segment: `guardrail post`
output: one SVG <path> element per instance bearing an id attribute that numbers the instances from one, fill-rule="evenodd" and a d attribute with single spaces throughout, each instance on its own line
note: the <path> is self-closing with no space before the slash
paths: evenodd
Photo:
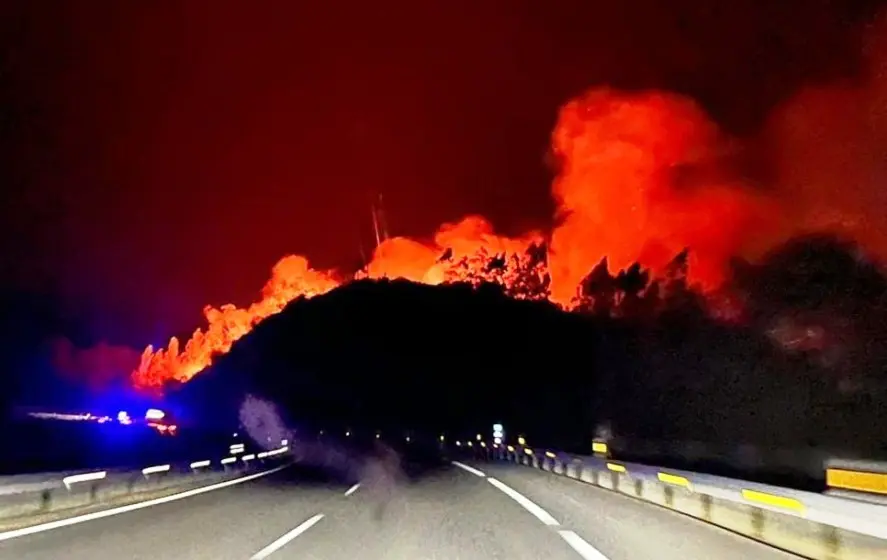
<path id="1" fill-rule="evenodd" d="M 674 508 L 674 489 L 668 485 L 664 485 L 664 495 L 665 505 L 670 508 Z M 709 502 L 709 509 L 711 504 Z"/>
<path id="2" fill-rule="evenodd" d="M 751 522 L 755 537 L 760 540 L 763 540 L 763 536 L 765 524 L 764 510 L 755 506 L 752 506 Z"/>
<path id="3" fill-rule="evenodd" d="M 579 467 L 579 463 L 573 458 L 569 463 L 565 463 L 565 476 L 576 479 L 581 479 L 581 472 Z"/>
<path id="4" fill-rule="evenodd" d="M 42 511 L 49 510 L 51 505 L 51 491 L 48 489 L 44 489 L 41 493 L 41 497 L 40 506 Z"/>
<path id="5" fill-rule="evenodd" d="M 823 540 L 825 543 L 826 549 L 829 556 L 837 558 L 841 548 L 841 542 L 839 533 L 837 528 L 833 526 L 823 525 L 823 532 L 824 530 Z"/>
<path id="6" fill-rule="evenodd" d="M 707 521 L 711 521 L 712 515 L 712 497 L 707 494 L 702 494 L 701 499 L 703 514 L 703 518 Z"/>

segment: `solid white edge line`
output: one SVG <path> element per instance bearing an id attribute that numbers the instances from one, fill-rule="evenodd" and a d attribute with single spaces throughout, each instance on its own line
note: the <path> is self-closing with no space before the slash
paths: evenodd
<path id="1" fill-rule="evenodd" d="M 310 528 L 325 516 L 322 514 L 316 514 L 279 538 L 252 556 L 250 560 L 261 560 L 269 556 L 295 538 Z"/>
<path id="2" fill-rule="evenodd" d="M 486 477 L 485 473 L 468 465 L 462 463 L 458 461 L 451 461 L 452 464 L 457 467 L 473 474 L 480 477 Z"/>
<path id="3" fill-rule="evenodd" d="M 346 497 L 351 495 L 352 494 L 357 491 L 360 486 L 360 483 L 356 483 L 358 484 L 355 484 L 347 490 L 344 494 Z"/>
<path id="4" fill-rule="evenodd" d="M 515 490 L 495 478 L 486 478 L 490 483 L 514 500 L 543 523 L 548 526 L 560 526 L 559 522 L 545 510 Z"/>
<path id="5" fill-rule="evenodd" d="M 175 494 L 127 505 L 45 523 L 8 531 L 0 533 L 0 541 L 2 541 L 90 521 L 120 514 L 170 502 L 238 484 L 262 477 L 284 469 L 290 465 L 282 465 L 271 470 L 190 490 Z"/>
<path id="6" fill-rule="evenodd" d="M 558 532 L 563 539 L 585 560 L 610 560 L 575 532 L 570 530 L 559 530 Z"/>

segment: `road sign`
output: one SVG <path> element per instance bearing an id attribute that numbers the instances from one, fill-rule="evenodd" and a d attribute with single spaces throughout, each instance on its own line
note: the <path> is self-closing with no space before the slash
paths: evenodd
<path id="1" fill-rule="evenodd" d="M 504 434 L 504 429 L 502 423 L 497 423 L 493 425 L 493 440 L 495 444 L 501 444 L 504 440 L 505 435 Z"/>

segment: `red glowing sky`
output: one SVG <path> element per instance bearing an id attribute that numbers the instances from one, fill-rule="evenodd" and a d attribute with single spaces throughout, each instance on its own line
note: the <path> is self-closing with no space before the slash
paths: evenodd
<path id="1" fill-rule="evenodd" d="M 593 85 L 667 88 L 693 96 L 732 132 L 752 133 L 770 109 L 802 85 L 853 73 L 857 32 L 838 23 L 867 11 L 860 7 L 839 13 L 826 2 L 788 0 L 764 7 L 750 0 L 717 5 L 705 1 L 597 3 L 579 0 L 546 3 L 503 1 L 483 2 L 354 2 L 352 7 L 298 8 L 281 1 L 274 9 L 245 11 L 219 2 L 170 3 L 165 10 L 103 1 L 64 7 L 49 16 L 29 2 L 3 9 L 2 110 L 3 182 L 11 187 L 12 203 L 3 205 L 3 223 L 10 228 L 1 245 L 5 286 L 58 296 L 65 315 L 85 338 L 132 344 L 159 343 L 198 324 L 204 303 L 251 302 L 276 260 L 288 253 L 306 254 L 318 267 L 357 266 L 360 235 L 368 247 L 370 193 L 385 193 L 392 234 L 430 236 L 440 224 L 473 213 L 485 215 L 506 235 L 552 225 L 551 174 L 545 159 L 559 106 Z"/>

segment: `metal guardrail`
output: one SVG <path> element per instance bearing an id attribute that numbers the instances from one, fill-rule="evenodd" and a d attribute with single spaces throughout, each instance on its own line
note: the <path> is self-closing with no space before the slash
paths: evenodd
<path id="1" fill-rule="evenodd" d="M 134 470 L 99 470 L 79 472 L 48 473 L 40 475 L 17 475 L 0 477 L 0 524 L 24 524 L 30 518 L 77 508 L 95 507 L 109 502 L 138 500 L 142 495 L 155 494 L 199 483 L 235 477 L 252 468 L 286 455 L 290 449 L 286 444 L 276 449 L 259 453 L 240 456 L 231 456 L 216 460 L 202 459 L 188 463 L 150 465 Z"/>
<path id="2" fill-rule="evenodd" d="M 887 558 L 887 506 L 844 497 L 813 493 L 706 474 L 619 461 L 605 457 L 581 456 L 557 451 L 525 447 L 476 445 L 471 449 L 463 449 L 479 459 L 521 464 L 578 480 L 640 499 L 728 529 L 771 545 L 816 560 L 870 560 Z"/>

